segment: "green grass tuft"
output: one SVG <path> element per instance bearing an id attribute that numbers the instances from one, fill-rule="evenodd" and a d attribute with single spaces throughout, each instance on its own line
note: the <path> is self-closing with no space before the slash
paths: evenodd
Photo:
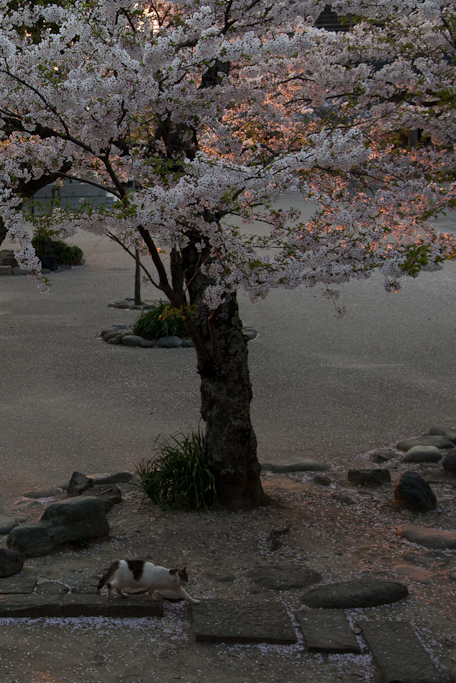
<path id="1" fill-rule="evenodd" d="M 165 509 L 178 509 L 195 510 L 208 509 L 214 504 L 216 497 L 215 483 L 214 478 L 207 465 L 205 452 L 204 435 L 199 430 L 188 435 L 179 434 L 161 442 L 155 450 L 160 453 L 159 458 L 143 460 L 138 466 L 136 472 L 139 486 L 147 497 L 154 503 Z"/>
<path id="2" fill-rule="evenodd" d="M 153 308 L 143 312 L 134 325 L 132 333 L 148 340 L 156 340 L 162 337 L 173 336 L 177 336 L 181 338 L 188 338 L 188 333 L 185 326 L 182 310 L 171 307 L 170 303 L 160 300 L 154 304 Z"/>

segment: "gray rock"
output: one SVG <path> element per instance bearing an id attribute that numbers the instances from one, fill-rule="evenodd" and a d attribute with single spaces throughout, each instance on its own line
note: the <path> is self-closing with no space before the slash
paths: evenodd
<path id="1" fill-rule="evenodd" d="M 70 480 L 67 490 L 68 494 L 72 497 L 79 496 L 83 492 L 89 488 L 93 487 L 93 480 L 89 478 L 85 475 L 79 472 L 74 472 Z"/>
<path id="2" fill-rule="evenodd" d="M 374 622 L 370 620 L 362 623 L 364 637 L 373 654 L 375 662 L 381 673 L 381 679 L 386 683 L 448 683 L 447 675 L 438 669 L 416 635 L 409 623 L 397 621 L 384 621 Z"/>
<path id="3" fill-rule="evenodd" d="M 453 448 L 453 442 L 443 436 L 437 435 L 432 435 L 428 434 L 415 438 L 401 441 L 396 445 L 397 449 L 405 453 L 415 446 L 433 446 L 442 449 Z"/>
<path id="4" fill-rule="evenodd" d="M 414 446 L 403 455 L 402 461 L 408 463 L 417 463 L 436 462 L 440 461 L 442 457 L 442 453 L 440 449 L 433 446 Z"/>
<path id="5" fill-rule="evenodd" d="M 105 515 L 102 501 L 92 496 L 82 496 L 77 498 L 62 501 L 51 504 L 45 511 L 40 521 L 49 522 L 53 525 L 52 534 L 57 543 L 66 543 L 76 540 L 81 537 L 90 538 L 107 535 L 109 531 L 109 525 Z"/>
<path id="6" fill-rule="evenodd" d="M 343 654 L 345 653 L 360 654 L 360 647 L 353 633 L 350 628 L 343 611 L 333 610 L 329 612 L 325 611 L 309 609 L 298 611 L 297 616 L 302 629 L 307 650 L 310 652 L 320 652 L 330 654 Z"/>
<path id="7" fill-rule="evenodd" d="M 214 599 L 191 605 L 193 621 L 193 628 L 196 642 L 229 643 L 256 643 L 293 644 L 297 642 L 297 637 L 289 616 L 280 601 L 271 599 L 267 601 L 250 599 L 239 601 Z"/>
<path id="8" fill-rule="evenodd" d="M 4 535 L 8 534 L 11 529 L 15 527 L 19 524 L 18 518 L 14 517 L 4 516 L 0 516 L 0 535 Z"/>
<path id="9" fill-rule="evenodd" d="M 122 345 L 128 346 L 131 347 L 139 347 L 141 346 L 143 341 L 144 341 L 143 337 L 136 335 L 125 334 L 124 336 L 123 334 L 121 341 Z"/>
<path id="10" fill-rule="evenodd" d="M 11 530 L 7 537 L 7 547 L 22 553 L 27 557 L 33 557 L 47 554 L 53 550 L 58 545 L 52 538 L 51 532 L 52 525 L 47 522 L 40 521 L 21 525 Z"/>
<path id="11" fill-rule="evenodd" d="M 413 471 L 409 471 L 403 473 L 397 482 L 394 491 L 394 498 L 397 506 L 421 512 L 426 512 L 435 509 L 437 503 L 437 499 L 429 484 L 423 478 L 419 473 Z"/>
<path id="12" fill-rule="evenodd" d="M 113 508 L 115 504 L 119 504 L 122 499 L 121 490 L 114 484 L 104 484 L 102 485 L 98 485 L 88 489 L 81 494 L 83 496 L 95 496 L 102 502 L 105 513 L 106 514 Z"/>
<path id="13" fill-rule="evenodd" d="M 447 472 L 452 474 L 456 472 L 456 448 L 448 452 L 443 461 L 443 469 Z"/>
<path id="14" fill-rule="evenodd" d="M 300 588 L 304 588 L 319 582 L 323 579 L 321 574 L 309 568 L 303 567 L 296 567 L 296 565 L 292 565 L 287 567 L 269 567 L 252 569 L 246 574 L 250 579 L 262 587 L 273 590 L 288 590 Z"/>
<path id="15" fill-rule="evenodd" d="M 261 470 L 266 472 L 283 473 L 303 472 L 310 471 L 327 471 L 331 469 L 331 466 L 317 461 L 309 460 L 304 460 L 293 464 L 285 465 L 269 463 L 261 463 Z"/>
<path id="16" fill-rule="evenodd" d="M 116 334 L 118 335 L 114 337 L 109 339 L 107 342 L 108 344 L 113 345 L 118 345 L 122 343 L 123 334 Z"/>
<path id="17" fill-rule="evenodd" d="M 403 583 L 368 577 L 363 577 L 356 579 L 326 585 L 307 590 L 302 597 L 303 603 L 309 607 L 331 609 L 344 609 L 372 607 L 392 603 L 404 598 L 408 595 L 408 588 Z"/>
<path id="18" fill-rule="evenodd" d="M 248 341 L 256 339 L 258 335 L 257 331 L 252 328 L 248 327 L 243 327 L 242 332 L 244 338 Z"/>
<path id="19" fill-rule="evenodd" d="M 390 482 L 391 478 L 390 471 L 387 469 L 374 468 L 376 469 L 355 469 L 349 470 L 347 474 L 349 482 L 356 485 L 361 485 L 378 486 Z"/>
<path id="20" fill-rule="evenodd" d="M 190 339 L 185 339 L 185 338 L 181 340 L 181 347 L 184 348 L 193 348 L 194 346 L 194 344 L 192 340 Z"/>
<path id="21" fill-rule="evenodd" d="M 411 542 L 429 549 L 456 549 L 456 531 L 442 530 L 418 525 L 404 524 L 397 527 L 397 534 L 401 537 Z"/>
<path id="22" fill-rule="evenodd" d="M 163 337 L 157 340 L 156 341 L 156 346 L 160 348 L 180 348 L 182 344 L 182 340 L 176 336 L 169 336 L 167 337 Z"/>
<path id="23" fill-rule="evenodd" d="M 156 344 L 155 341 L 149 340 L 144 339 L 142 343 L 141 342 L 141 347 L 146 348 L 156 348 Z"/>
<path id="24" fill-rule="evenodd" d="M 111 329 L 104 334 L 102 333 L 103 340 L 108 343 L 111 339 L 115 339 L 121 334 L 118 329 Z"/>
<path id="25" fill-rule="evenodd" d="M 121 472 L 101 477 L 97 477 L 93 476 L 91 477 L 93 481 L 94 485 L 116 484 L 121 483 L 125 483 L 129 482 L 134 479 L 134 475 L 129 472 Z"/>
<path id="26" fill-rule="evenodd" d="M 4 578 L 12 576 L 21 572 L 25 561 L 25 556 L 18 552 L 2 548 L 0 550 L 0 578 Z"/>
<path id="27" fill-rule="evenodd" d="M 21 275 L 27 275 L 28 273 L 29 272 L 25 269 L 20 268 L 22 267 L 17 266 L 12 269 L 12 275 L 16 276 Z"/>
<path id="28" fill-rule="evenodd" d="M 0 276 L 10 276 L 13 274 L 12 271 L 12 267 L 8 265 L 0 265 Z"/>
<path id="29" fill-rule="evenodd" d="M 21 525 L 11 530 L 7 538 L 7 547 L 22 553 L 27 557 L 41 556 L 48 553 L 60 544 L 107 535 L 109 531 L 109 525 L 105 515 L 103 503 L 97 497 L 89 496 L 82 496 L 50 504 L 38 522 Z"/>
<path id="30" fill-rule="evenodd" d="M 429 431 L 429 435 L 440 435 L 456 443 L 456 429 L 440 425 L 434 425 Z"/>

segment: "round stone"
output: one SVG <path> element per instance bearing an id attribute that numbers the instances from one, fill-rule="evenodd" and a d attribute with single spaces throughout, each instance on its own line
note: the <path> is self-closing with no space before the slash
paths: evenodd
<path id="1" fill-rule="evenodd" d="M 181 348 L 182 340 L 177 336 L 169 336 L 167 337 L 162 337 L 156 341 L 156 346 L 160 348 Z"/>
<path id="2" fill-rule="evenodd" d="M 394 492 L 394 497 L 397 504 L 401 507 L 422 512 L 426 512 L 432 510 L 436 507 L 437 501 L 436 497 L 429 484 L 425 481 L 421 475 L 413 471 L 403 472 L 396 485 Z"/>
<path id="3" fill-rule="evenodd" d="M 144 341 L 143 337 L 135 335 L 123 335 L 122 338 L 121 343 L 126 346 L 134 347 L 138 347 L 141 346 L 143 341 Z"/>
<path id="4" fill-rule="evenodd" d="M 440 461 L 442 457 L 442 453 L 440 449 L 433 446 L 414 446 L 406 452 L 405 456 L 402 459 L 403 462 L 412 463 L 417 463 L 436 462 Z"/>

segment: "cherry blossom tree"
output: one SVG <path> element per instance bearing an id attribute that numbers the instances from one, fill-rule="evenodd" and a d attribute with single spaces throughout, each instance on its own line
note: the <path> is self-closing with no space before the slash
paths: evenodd
<path id="1" fill-rule="evenodd" d="M 150 257 L 149 277 L 175 307 L 181 308 L 195 349 L 201 384 L 201 415 L 205 423 L 207 456 L 221 502 L 235 508 L 263 504 L 255 435 L 250 419 L 251 385 L 236 293 L 244 289 L 252 299 L 265 297 L 273 287 L 318 286 L 335 298 L 337 285 L 381 270 L 388 290 L 398 289 L 400 277 L 439 267 L 456 252 L 451 238 L 431 230 L 425 220 L 455 203 L 454 120 L 456 17 L 453 4 L 442 0 L 398 0 L 380 5 L 362 0 L 339 0 L 332 5 L 340 16 L 350 16 L 350 31 L 333 32 L 314 27 L 325 3 L 306 0 L 160 0 L 137 3 L 132 0 L 61 0 L 58 4 L 0 2 L 0 207 L 9 235 L 19 240 L 17 259 L 39 281 L 41 268 L 30 244 L 29 225 L 20 209 L 24 185 L 50 179 L 81 179 L 112 192 L 117 200 L 111 208 L 84 205 L 72 214 L 59 207 L 46 220 L 65 235 L 79 228 L 116 235 L 122 243 Z M 304 220 L 297 209 L 275 209 L 274 202 L 285 195 L 298 195 L 318 207 L 310 220 Z M 404 144 L 404 133 L 420 130 L 419 145 Z M 127 182 L 135 181 L 135 192 L 127 191 Z"/>

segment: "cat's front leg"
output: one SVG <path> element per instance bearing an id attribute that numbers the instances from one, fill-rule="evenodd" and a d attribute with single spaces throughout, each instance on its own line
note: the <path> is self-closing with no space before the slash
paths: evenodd
<path id="1" fill-rule="evenodd" d="M 117 593 L 123 598 L 127 598 L 128 596 L 128 594 L 124 592 L 122 588 L 116 588 Z"/>
<path id="2" fill-rule="evenodd" d="M 200 600 L 194 599 L 181 587 L 176 592 L 184 598 L 189 602 L 195 604 L 200 604 Z"/>

